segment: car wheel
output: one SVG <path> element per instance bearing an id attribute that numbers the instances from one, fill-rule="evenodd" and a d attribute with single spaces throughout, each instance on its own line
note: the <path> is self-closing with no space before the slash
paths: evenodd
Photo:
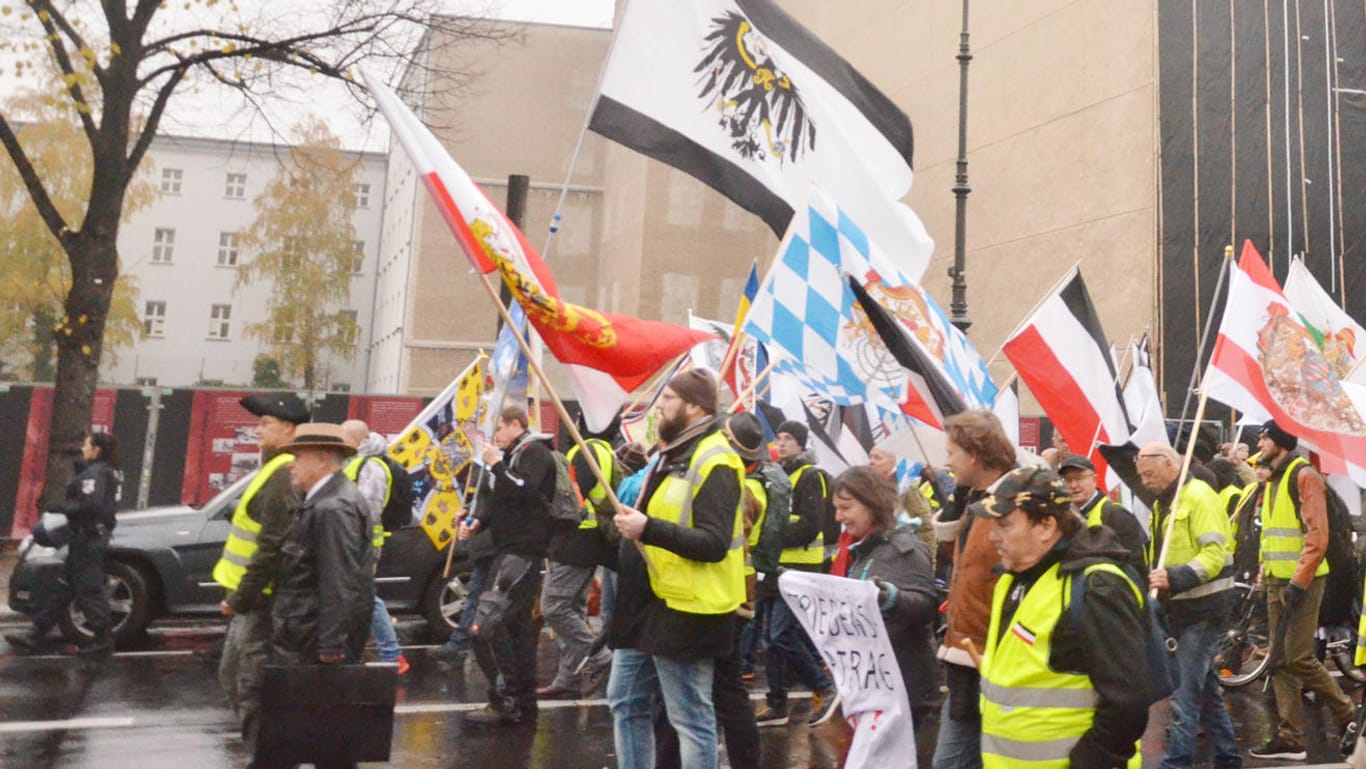
<path id="1" fill-rule="evenodd" d="M 135 640 L 145 629 L 149 621 L 149 594 L 146 577 L 138 568 L 118 561 L 107 561 L 105 565 L 106 586 L 110 596 L 111 624 L 111 633 L 116 644 L 123 645 Z M 93 638 L 93 634 L 86 625 L 85 617 L 76 602 L 72 601 L 59 623 L 62 635 L 70 642 L 80 644 Z"/>
<path id="2" fill-rule="evenodd" d="M 450 635 L 458 624 L 468 596 L 469 572 L 457 573 L 448 578 L 443 577 L 442 569 L 438 569 L 429 581 L 423 597 L 422 611 L 431 633 L 437 642 L 444 642 Z"/>

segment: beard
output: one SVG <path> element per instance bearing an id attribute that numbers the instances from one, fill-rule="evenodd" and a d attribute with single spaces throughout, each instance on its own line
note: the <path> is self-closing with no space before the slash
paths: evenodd
<path id="1" fill-rule="evenodd" d="M 661 443 L 668 444 L 680 435 L 688 426 L 685 416 L 681 412 L 671 415 L 662 414 L 656 426 L 656 430 Z"/>

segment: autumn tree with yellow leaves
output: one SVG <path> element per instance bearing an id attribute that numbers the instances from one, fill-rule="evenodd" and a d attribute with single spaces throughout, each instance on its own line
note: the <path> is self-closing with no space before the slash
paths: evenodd
<path id="1" fill-rule="evenodd" d="M 298 142 L 291 147 L 283 167 L 254 203 L 258 218 L 241 235 L 241 243 L 249 258 L 237 271 L 237 291 L 267 292 L 267 316 L 263 321 L 245 324 L 245 333 L 267 344 L 286 378 L 298 378 L 310 391 L 318 385 L 319 372 L 328 355 L 349 359 L 354 356 L 360 332 L 355 318 L 345 311 L 358 255 L 353 217 L 357 204 L 354 184 L 358 161 L 342 151 L 339 140 L 315 117 L 298 127 Z"/>
<path id="2" fill-rule="evenodd" d="M 53 326 L 57 364 L 44 502 L 53 502 L 63 489 L 89 420 L 119 275 L 117 239 L 135 175 L 172 104 L 192 89 L 217 85 L 239 93 L 250 106 L 272 97 L 294 73 L 338 80 L 357 90 L 354 67 L 367 60 L 381 72 L 443 58 L 411 55 L 434 40 L 457 46 L 463 40 L 504 36 L 486 23 L 441 14 L 438 0 L 280 0 L 239 5 L 235 0 L 105 0 L 99 3 L 45 0 L 0 0 L 0 87 L 11 89 L 54 67 L 59 73 L 58 86 L 45 96 L 74 112 L 91 161 L 88 195 L 76 211 L 63 208 L 60 192 L 65 176 L 40 164 L 19 136 L 21 126 L 35 117 L 8 104 L 0 108 L 0 141 L 43 226 L 58 243 L 68 262 L 70 283 Z"/>

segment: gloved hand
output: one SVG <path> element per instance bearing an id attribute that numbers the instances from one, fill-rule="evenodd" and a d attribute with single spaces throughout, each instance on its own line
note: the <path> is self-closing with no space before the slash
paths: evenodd
<path id="1" fill-rule="evenodd" d="M 884 613 L 891 609 L 895 602 L 899 590 L 896 585 L 888 582 L 879 577 L 873 577 L 870 581 L 878 588 L 878 605 L 880 609 Z"/>
<path id="2" fill-rule="evenodd" d="M 1305 600 L 1307 593 L 1307 589 L 1292 582 L 1287 585 L 1282 597 L 1284 608 L 1284 614 L 1287 616 L 1293 613 Z"/>

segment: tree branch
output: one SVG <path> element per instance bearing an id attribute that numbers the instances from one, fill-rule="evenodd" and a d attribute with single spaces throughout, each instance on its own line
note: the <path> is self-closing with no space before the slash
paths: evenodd
<path id="1" fill-rule="evenodd" d="M 3 144 L 16 168 L 42 220 L 57 240 L 64 245 L 68 242 L 70 231 L 68 225 L 55 205 L 26 153 L 23 149 L 4 114 L 0 113 L 0 144 Z"/>
<path id="2" fill-rule="evenodd" d="M 138 138 L 128 157 L 127 167 L 129 176 L 136 171 L 155 137 L 159 123 L 174 91 L 186 74 L 187 69 L 183 66 L 171 71 L 170 77 L 162 86 L 156 97 Z"/>
<path id="3" fill-rule="evenodd" d="M 58 19 L 62 28 L 69 29 L 72 41 L 81 41 L 80 37 L 49 0 L 29 0 L 30 6 L 34 11 L 41 25 L 47 33 L 45 39 L 64 76 L 68 91 L 73 100 L 85 133 L 93 145 L 96 139 L 97 129 L 92 118 L 92 107 L 84 95 L 79 83 L 79 74 L 75 70 L 58 33 Z M 78 49 L 86 48 L 82 42 L 78 42 Z M 98 69 L 92 60 L 92 70 Z M 101 74 L 97 73 L 97 78 L 103 82 Z"/>

